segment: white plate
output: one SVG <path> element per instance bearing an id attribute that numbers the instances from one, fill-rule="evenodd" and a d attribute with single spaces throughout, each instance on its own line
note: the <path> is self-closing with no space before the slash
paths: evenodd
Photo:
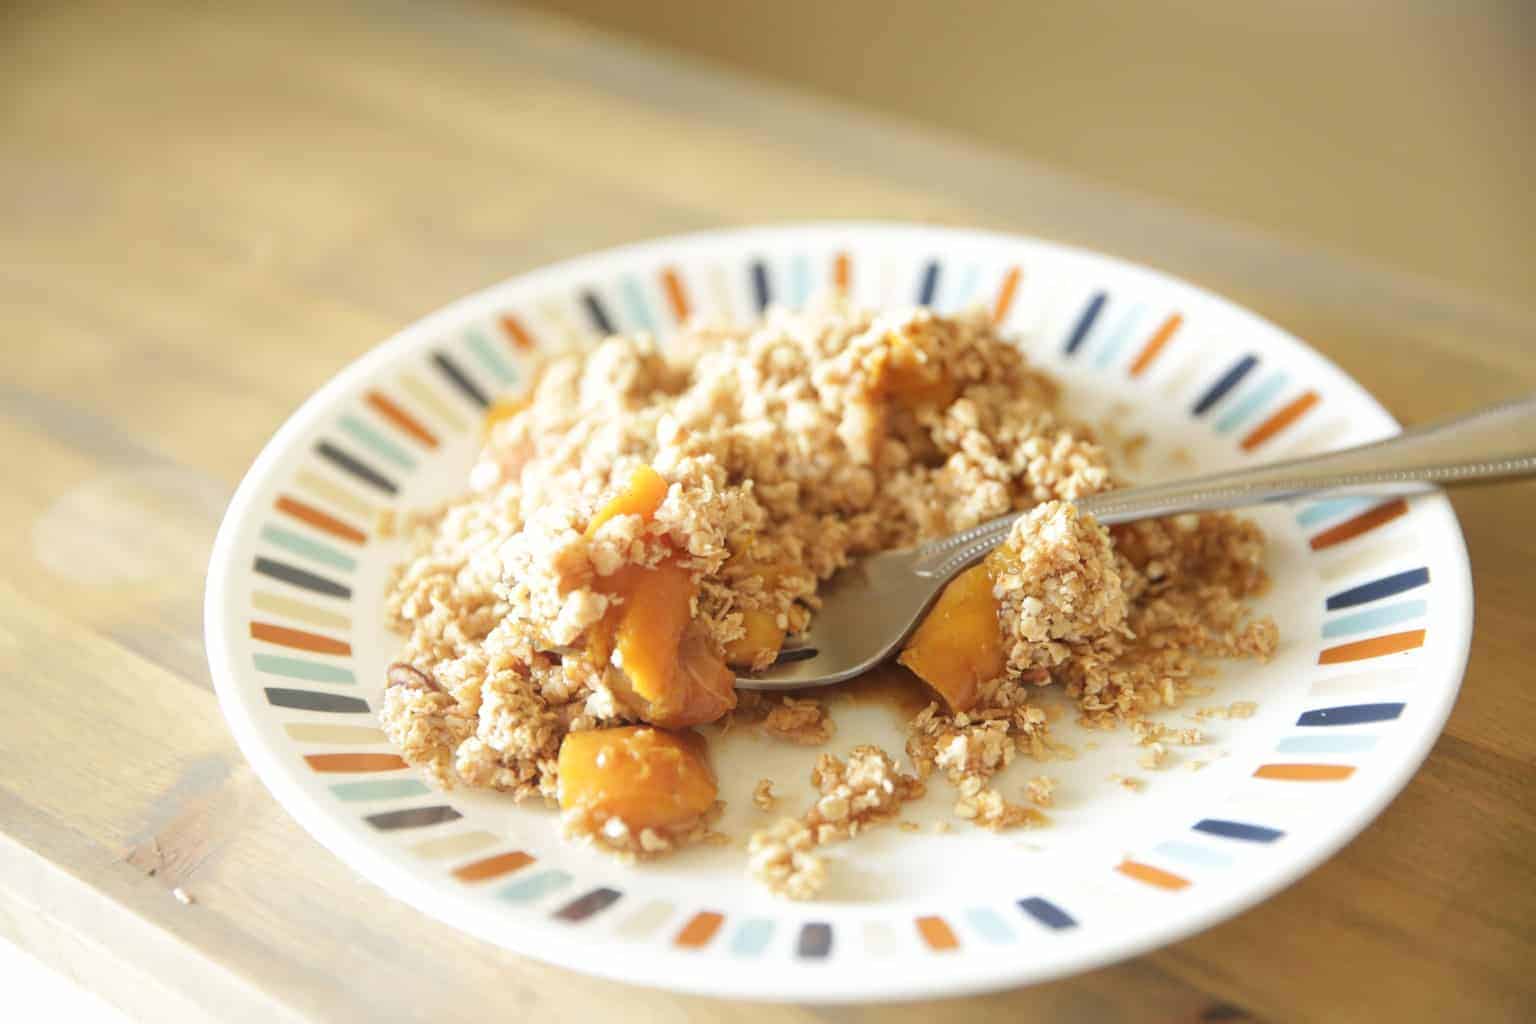
<path id="1" fill-rule="evenodd" d="M 1143 479 L 1359 443 L 1395 432 L 1394 421 L 1360 386 L 1298 340 L 1230 303 L 1163 275 L 1079 250 L 1016 237 L 919 227 L 830 223 L 714 233 L 650 242 L 564 263 L 485 290 L 413 325 L 340 373 L 281 428 L 239 487 L 215 544 L 206 599 L 206 640 L 220 702 L 243 751 L 273 793 L 311 833 L 365 877 L 436 918 L 527 956 L 637 983 L 740 998 L 840 1001 L 925 997 L 1025 984 L 1124 958 L 1191 934 L 1241 911 L 1303 875 L 1357 834 L 1407 782 L 1440 731 L 1456 696 L 1469 645 L 1473 601 L 1463 540 L 1448 502 L 1437 496 L 1404 502 L 1327 501 L 1257 513 L 1271 537 L 1272 590 L 1259 605 L 1281 625 L 1282 651 L 1271 664 L 1224 666 L 1209 704 L 1256 700 L 1253 718 L 1205 723 L 1210 740 L 1159 772 L 1141 770 L 1125 735 L 1080 734 L 1067 718 L 1055 731 L 1082 756 L 1042 767 L 1021 759 L 1002 780 L 1007 795 L 1041 771 L 1061 779 L 1050 828 L 1020 832 L 878 830 L 837 849 L 828 899 L 806 905 L 776 901 L 745 880 L 741 847 L 696 849 L 657 864 L 633 867 L 560 842 L 553 813 L 487 793 L 435 792 L 394 756 L 373 718 L 397 640 L 383 628 L 383 585 L 402 548 L 372 536 L 377 509 L 425 507 L 462 491 L 485 400 L 519 385 L 531 349 L 588 345 L 605 329 L 673 331 L 683 309 L 750 318 L 765 301 L 797 306 L 826 286 L 842 286 L 867 306 L 987 304 L 1036 361 L 1066 382 L 1073 413 L 1094 420 L 1122 402 L 1121 429 L 1151 435 Z M 811 752 L 735 734 L 715 749 L 728 811 L 722 828 L 739 840 L 766 818 L 747 797 L 757 778 L 771 777 L 791 811 L 808 803 Z M 836 751 L 869 739 L 900 750 L 899 716 L 875 703 L 837 707 Z M 939 779 L 912 816 L 929 824 L 948 819 L 949 788 Z M 1107 781 L 1115 771 L 1144 779 L 1136 793 Z"/>

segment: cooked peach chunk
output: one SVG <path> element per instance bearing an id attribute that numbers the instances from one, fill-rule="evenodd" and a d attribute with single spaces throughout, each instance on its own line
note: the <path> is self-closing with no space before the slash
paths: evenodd
<path id="1" fill-rule="evenodd" d="M 586 534 L 590 538 L 606 522 L 618 516 L 631 514 L 650 519 L 665 499 L 668 489 L 667 481 L 650 466 L 642 464 L 634 471 L 624 489 L 620 491 L 596 512 L 589 521 Z"/>
<path id="2" fill-rule="evenodd" d="M 958 395 L 958 388 L 948 371 L 935 357 L 907 335 L 894 333 L 887 336 L 888 355 L 876 379 L 879 390 L 907 408 L 946 406 Z"/>
<path id="3" fill-rule="evenodd" d="M 715 721 L 736 706 L 735 674 L 727 665 L 717 647 L 700 624 L 694 622 L 685 631 L 679 647 L 671 700 L 653 704 L 650 720 L 671 727 L 682 727 Z"/>
<path id="4" fill-rule="evenodd" d="M 655 567 L 627 573 L 624 603 L 619 610 L 614 643 L 620 664 L 636 694 L 650 704 L 662 701 L 671 686 L 683 633 L 691 620 L 691 604 L 697 590 L 687 571 L 672 562 L 665 562 Z"/>
<path id="5" fill-rule="evenodd" d="M 743 614 L 744 634 L 726 645 L 725 657 L 728 664 L 740 667 L 764 667 L 776 658 L 785 637 L 785 630 L 777 624 L 777 614 L 763 609 L 747 609 Z"/>
<path id="6" fill-rule="evenodd" d="M 501 397 L 495 400 L 485 414 L 482 424 L 482 435 L 488 438 L 497 425 L 511 418 L 528 407 L 532 399 L 532 390 L 517 395 Z"/>
<path id="7" fill-rule="evenodd" d="M 710 809 L 717 796 L 717 786 L 702 737 L 690 731 L 674 732 L 643 726 L 630 726 L 569 733 L 563 740 L 558 755 L 558 793 L 561 810 L 583 810 L 603 819 L 618 817 L 635 833 L 645 828 L 662 829 L 689 823 Z"/>
<path id="8" fill-rule="evenodd" d="M 966 571 L 950 583 L 909 640 L 898 660 L 941 695 L 953 712 L 967 711 L 975 704 L 979 685 L 1002 674 L 1007 660 L 999 623 L 999 604 L 993 594 L 993 577 L 985 562 Z"/>
<path id="9" fill-rule="evenodd" d="M 713 721 L 735 706 L 734 675 L 702 631 L 692 625 L 692 604 L 697 588 L 688 571 L 671 560 L 652 568 L 629 566 L 604 580 L 600 588 L 623 599 L 596 630 L 593 653 L 605 659 L 616 653 L 623 691 L 617 695 L 642 719 L 658 725 L 677 728 Z"/>

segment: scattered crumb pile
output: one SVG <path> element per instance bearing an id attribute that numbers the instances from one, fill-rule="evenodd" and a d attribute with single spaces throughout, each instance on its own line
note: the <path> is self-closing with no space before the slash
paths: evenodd
<path id="1" fill-rule="evenodd" d="M 905 802 L 922 797 L 926 787 L 917 777 L 902 773 L 888 754 L 874 746 L 855 746 L 845 763 L 829 753 L 819 755 L 810 780 L 821 796 L 801 818 L 785 818 L 749 837 L 749 873 L 773 892 L 796 900 L 814 896 L 826 882 L 825 861 L 815 852 L 816 848 L 851 839 L 872 825 L 894 819 Z"/>
<path id="2" fill-rule="evenodd" d="M 393 578 L 386 601 L 391 626 L 405 638 L 383 699 L 382 725 L 403 756 L 443 787 L 483 787 L 553 803 L 561 800 L 559 757 L 567 734 L 646 722 L 672 730 L 719 720 L 802 745 L 825 745 L 836 730 L 820 700 L 711 690 L 725 663 L 763 665 L 815 616 L 818 583 L 856 557 L 967 528 L 1009 512 L 1027 512 L 988 565 L 1001 659 L 959 711 L 948 698 L 933 701 L 909 725 L 907 775 L 885 751 L 856 746 L 844 761 L 822 753 L 811 778 L 820 795 L 808 813 L 752 835 L 749 871 L 776 892 L 803 899 L 826 879 L 818 849 L 895 816 L 937 770 L 955 788 L 957 816 L 991 830 L 1043 823 L 1054 780 L 1038 775 L 1013 803 L 992 782 L 1019 755 L 1043 762 L 1071 754 L 1050 738 L 1046 713 L 1029 701 L 1036 687 L 1063 686 L 1087 726 L 1152 728 L 1145 715 L 1181 705 L 1213 657 L 1268 658 L 1278 642 L 1272 621 L 1252 618 L 1245 601 L 1265 588 L 1262 532 L 1229 513 L 1181 517 L 1103 529 L 1068 502 L 1118 485 L 1093 431 L 1062 411 L 1060 389 L 980 314 L 945 318 L 924 310 L 874 314 L 833 309 L 802 314 L 776 312 L 749 330 L 693 325 L 664 347 L 647 336 L 609 338 L 586 353 L 547 361 L 527 397 L 498 406 L 465 496 L 407 524 L 412 553 Z M 616 617 L 633 608 L 637 572 L 673 580 L 689 614 L 674 632 L 675 663 L 662 676 L 692 690 L 677 702 L 639 685 L 637 656 L 614 642 Z M 630 829 L 619 815 L 567 816 L 567 831 L 628 855 L 655 855 L 711 836 L 718 806 L 666 828 Z M 598 511 L 647 466 L 666 488 L 646 513 Z M 1158 767 L 1168 743 L 1198 743 L 1198 729 L 1174 737 L 1148 730 L 1144 766 Z M 752 797 L 766 811 L 775 799 L 764 779 Z"/>

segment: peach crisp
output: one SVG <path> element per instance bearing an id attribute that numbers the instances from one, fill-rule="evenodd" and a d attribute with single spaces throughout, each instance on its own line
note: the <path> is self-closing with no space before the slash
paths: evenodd
<path id="1" fill-rule="evenodd" d="M 899 656 L 903 685 L 933 697 L 909 725 L 904 766 L 884 751 L 852 742 L 845 761 L 824 752 L 811 776 L 817 795 L 804 818 L 784 819 L 749 840 L 753 873 L 777 893 L 811 897 L 826 877 L 817 847 L 893 818 L 940 773 L 950 782 L 960 818 L 989 829 L 1041 824 L 1042 783 L 1010 800 L 997 775 L 1018 756 L 1046 760 L 1054 749 L 1036 688 L 1060 686 L 1090 727 L 1127 722 L 1154 736 L 1148 714 L 1179 704 L 1207 657 L 1268 657 L 1277 644 L 1273 623 L 1252 617 L 1246 600 L 1264 588 L 1263 536 L 1252 523 L 1224 513 L 1103 529 L 1070 503 L 1118 484 L 1094 432 L 1066 414 L 1060 390 L 980 313 L 944 317 L 923 309 L 876 314 L 833 308 L 798 314 L 776 311 L 748 329 L 692 323 L 664 345 L 647 335 L 609 337 L 587 352 L 545 360 L 525 393 L 495 403 L 465 496 L 411 522 L 410 553 L 389 584 L 387 612 L 403 644 L 386 686 L 381 720 L 391 741 L 441 787 L 482 787 L 560 806 L 566 834 L 628 857 L 656 856 L 708 837 L 721 805 L 705 744 L 714 731 L 737 726 L 806 745 L 824 745 L 836 734 L 826 708 L 814 696 L 737 695 L 735 675 L 766 666 L 816 615 L 818 585 L 855 558 L 965 529 L 1008 512 L 1025 513 L 1004 546 L 950 583 Z"/>

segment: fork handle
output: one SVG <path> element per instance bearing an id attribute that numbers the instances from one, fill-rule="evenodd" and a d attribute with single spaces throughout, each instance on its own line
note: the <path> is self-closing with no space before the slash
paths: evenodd
<path id="1" fill-rule="evenodd" d="M 1378 496 L 1398 496 L 1423 492 L 1441 486 L 1516 479 L 1536 475 L 1536 394 L 1414 429 L 1384 440 L 1319 455 L 1160 484 L 1105 492 L 1075 501 L 1077 508 L 1107 525 L 1163 516 L 1293 500 L 1323 493 Z M 946 578 L 974 563 L 1006 538 L 1018 516 L 1016 512 L 924 546 L 913 568 L 918 575 L 929 578 Z"/>

